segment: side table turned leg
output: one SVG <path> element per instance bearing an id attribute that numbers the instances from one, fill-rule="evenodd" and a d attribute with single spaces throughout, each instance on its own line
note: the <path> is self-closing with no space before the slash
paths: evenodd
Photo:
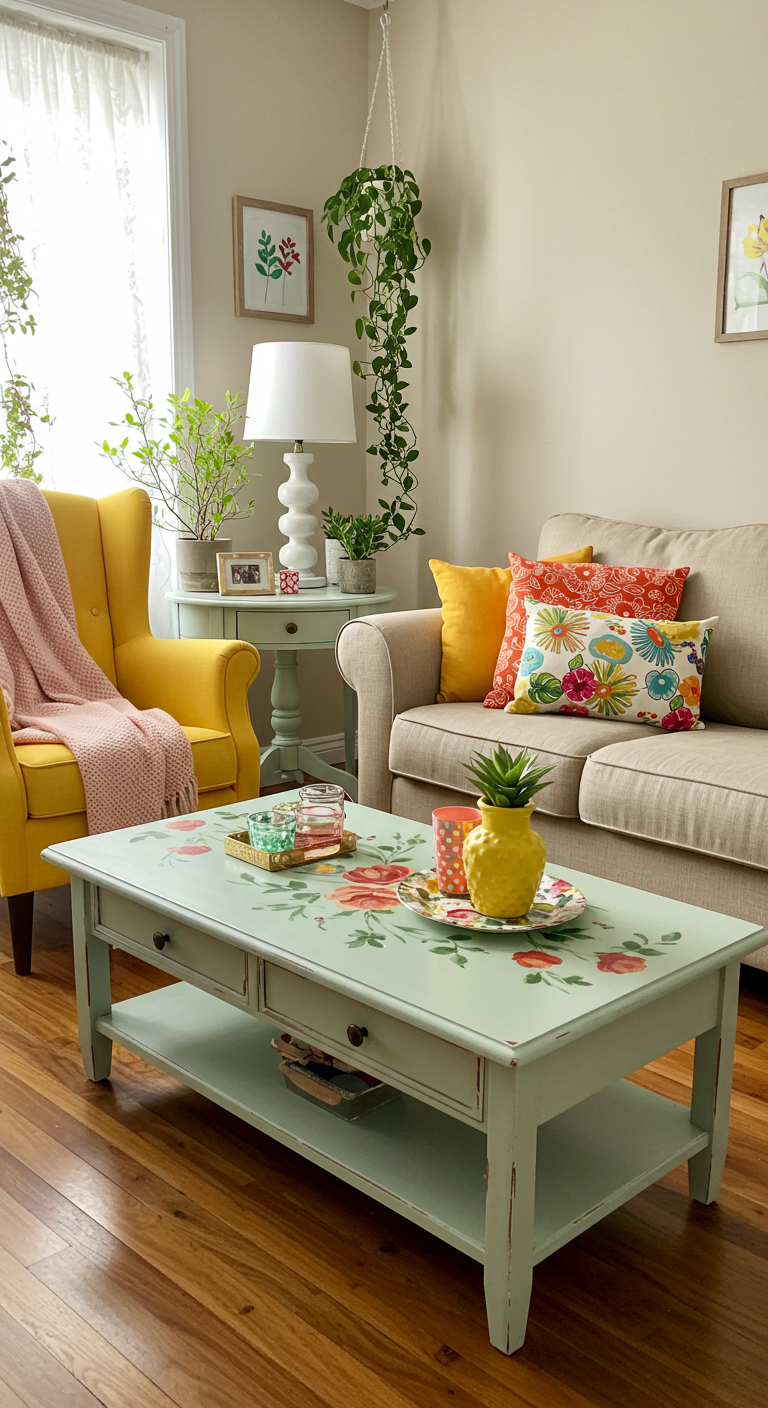
<path id="1" fill-rule="evenodd" d="M 294 650 L 277 650 L 275 654 L 274 677 L 271 695 L 272 711 L 271 719 L 274 735 L 271 743 L 261 754 L 262 772 L 279 771 L 291 773 L 295 781 L 302 783 L 305 777 L 299 769 L 298 750 L 301 744 L 300 732 L 301 720 L 301 694 L 298 676 L 298 652 Z"/>
<path id="2" fill-rule="evenodd" d="M 740 965 L 737 960 L 721 970 L 717 1024 L 696 1039 L 691 1107 L 691 1119 L 694 1124 L 707 1131 L 710 1137 L 710 1145 L 688 1160 L 689 1192 L 692 1199 L 707 1204 L 715 1200 L 719 1193 L 726 1153 L 735 1044 Z"/>
<path id="3" fill-rule="evenodd" d="M 488 1129 L 487 1142 L 488 1174 L 485 1235 L 485 1295 L 491 1343 L 504 1353 L 511 1354 L 521 1347 L 525 1338 L 532 1284 L 537 1129 L 531 1083 L 519 1070 L 488 1063 Z"/>

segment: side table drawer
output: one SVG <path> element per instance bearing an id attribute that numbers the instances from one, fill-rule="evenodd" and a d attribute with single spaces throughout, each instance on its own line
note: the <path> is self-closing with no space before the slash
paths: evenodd
<path id="1" fill-rule="evenodd" d="M 257 645 L 289 648 L 304 644 L 332 644 L 341 628 L 349 619 L 349 612 L 344 610 L 330 611 L 298 609 L 294 612 L 288 610 L 272 611 L 265 610 L 251 611 L 237 611 L 237 638 Z"/>
<path id="2" fill-rule="evenodd" d="M 313 1044 L 333 1052 L 392 1083 L 439 1106 L 460 1113 L 472 1121 L 483 1122 L 483 1059 L 435 1036 L 265 960 L 262 967 L 258 1012 L 297 1035 L 305 1035 Z M 368 1031 L 361 1047 L 352 1046 L 346 1032 L 351 1023 Z"/>
<path id="3" fill-rule="evenodd" d="M 247 956 L 244 951 L 107 890 L 101 888 L 98 893 L 98 922 L 94 927 L 94 934 L 120 946 L 122 940 L 127 940 L 131 951 L 146 950 L 147 959 L 185 981 L 194 982 L 196 975 L 206 980 L 204 985 L 222 989 L 244 1004 L 247 994 Z M 155 933 L 168 935 L 167 941 L 159 950 L 152 939 Z"/>

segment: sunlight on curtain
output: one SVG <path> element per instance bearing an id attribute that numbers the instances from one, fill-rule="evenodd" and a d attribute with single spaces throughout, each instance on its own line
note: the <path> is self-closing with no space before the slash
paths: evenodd
<path id="1" fill-rule="evenodd" d="M 166 156 L 163 136 L 151 110 L 148 55 L 141 50 L 71 32 L 0 10 L 0 132 L 15 159 L 16 179 L 7 190 L 14 229 L 25 238 L 24 253 L 36 295 L 31 307 L 39 328 L 16 349 L 20 370 L 35 384 L 34 408 L 50 412 L 53 425 L 39 429 L 44 452 L 37 463 L 47 487 L 99 497 L 126 487 L 128 481 L 98 451 L 103 440 L 118 434 L 108 424 L 121 418 L 128 404 L 111 379 L 130 369 L 142 394 L 151 393 L 159 408 L 173 385 L 167 218 Z M 170 635 L 170 615 L 162 594 L 170 585 L 170 560 L 163 540 L 155 533 L 150 601 L 154 633 Z"/>

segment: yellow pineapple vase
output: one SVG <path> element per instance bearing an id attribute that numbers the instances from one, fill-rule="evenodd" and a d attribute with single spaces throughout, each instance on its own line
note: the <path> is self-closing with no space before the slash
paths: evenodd
<path id="1" fill-rule="evenodd" d="M 482 815 L 482 823 L 464 841 L 463 856 L 471 903 L 482 915 L 500 919 L 522 916 L 530 909 L 543 876 L 546 858 L 546 845 L 540 834 L 530 829 L 530 820 L 536 804 L 518 808 L 495 807 L 478 798 L 478 806 Z"/>

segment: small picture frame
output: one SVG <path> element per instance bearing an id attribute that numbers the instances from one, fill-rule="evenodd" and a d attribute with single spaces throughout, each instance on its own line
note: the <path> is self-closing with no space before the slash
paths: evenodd
<path id="1" fill-rule="evenodd" d="M 311 209 L 272 203 L 236 195 L 233 199 L 233 221 L 235 308 L 236 316 L 262 318 L 310 324 L 314 321 L 313 214 Z"/>
<path id="2" fill-rule="evenodd" d="M 220 595 L 225 596 L 275 595 L 273 560 L 272 552 L 243 552 L 217 553 L 217 563 Z"/>
<path id="3" fill-rule="evenodd" d="M 768 172 L 754 176 L 725 181 L 722 190 L 715 341 L 722 342 L 764 339 L 768 337 Z"/>

